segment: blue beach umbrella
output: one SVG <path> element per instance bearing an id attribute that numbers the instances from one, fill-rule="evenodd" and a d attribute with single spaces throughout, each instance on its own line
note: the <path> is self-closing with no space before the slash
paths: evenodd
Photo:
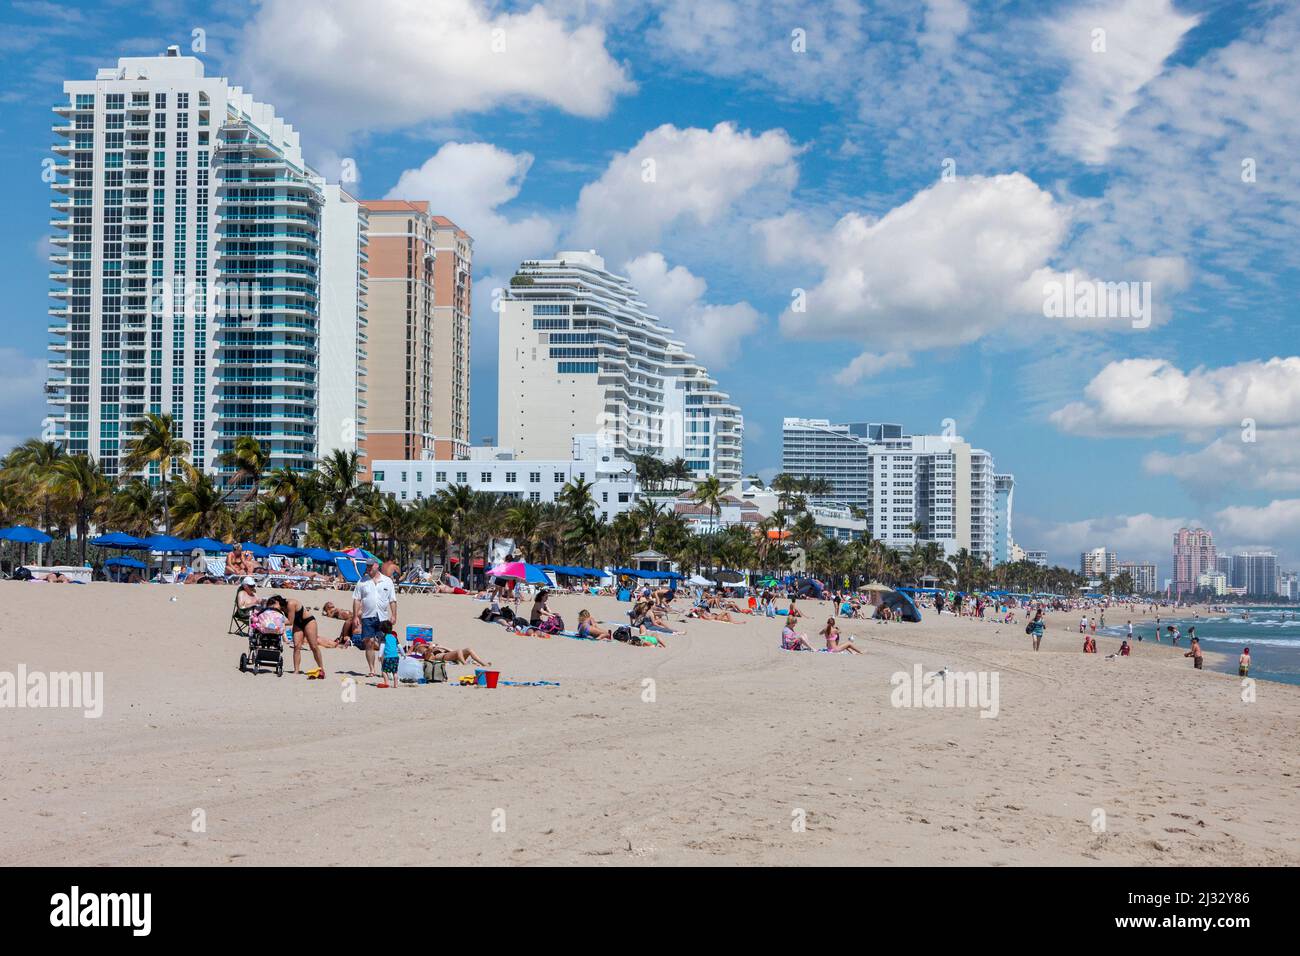
<path id="1" fill-rule="evenodd" d="M 124 556 L 117 556 L 107 560 L 104 564 L 105 567 L 119 567 L 137 569 L 143 569 L 147 566 L 137 559 Z"/>
<path id="2" fill-rule="evenodd" d="M 164 553 L 181 553 L 191 550 L 189 544 L 185 541 L 173 536 L 163 534 L 159 534 L 143 539 L 142 544 L 152 551 Z"/>
<path id="3" fill-rule="evenodd" d="M 242 549 L 257 558 L 267 558 L 270 554 L 270 550 L 263 546 L 249 542 L 242 543 Z"/>
<path id="4" fill-rule="evenodd" d="M 12 526 L 0 529 L 0 540 L 6 540 L 24 544 L 34 543 L 39 544 L 46 544 L 52 542 L 52 537 L 42 531 L 26 526 Z"/>
<path id="5" fill-rule="evenodd" d="M 228 552 L 232 550 L 232 546 L 210 538 L 199 538 L 184 542 L 190 549 L 198 548 L 205 551 L 220 552 Z"/>
<path id="6" fill-rule="evenodd" d="M 127 550 L 138 550 L 145 547 L 143 540 L 135 536 L 119 532 L 112 532 L 88 540 L 88 544 L 100 547 Z"/>

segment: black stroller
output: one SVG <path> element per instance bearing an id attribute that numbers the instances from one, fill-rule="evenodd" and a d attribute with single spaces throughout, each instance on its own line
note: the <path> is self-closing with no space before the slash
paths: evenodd
<path id="1" fill-rule="evenodd" d="M 260 673 L 261 667 L 274 668 L 277 677 L 282 676 L 284 668 L 284 658 L 282 642 L 282 635 L 280 631 L 261 631 L 250 621 L 248 631 L 249 651 L 240 655 L 239 668 L 240 672 L 247 672 L 251 669 L 255 674 Z"/>

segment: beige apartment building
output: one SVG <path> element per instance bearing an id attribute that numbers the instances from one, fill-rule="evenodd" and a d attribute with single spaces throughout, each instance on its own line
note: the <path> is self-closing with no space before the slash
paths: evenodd
<path id="1" fill-rule="evenodd" d="M 369 200 L 362 202 L 369 215 L 367 409 L 365 452 L 370 461 L 451 458 L 467 453 L 469 441 L 469 369 L 472 239 L 448 219 L 430 214 L 427 201 Z"/>

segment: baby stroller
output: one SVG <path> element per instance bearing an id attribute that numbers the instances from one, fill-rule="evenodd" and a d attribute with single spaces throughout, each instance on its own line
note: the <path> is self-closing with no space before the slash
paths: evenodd
<path id="1" fill-rule="evenodd" d="M 240 655 L 239 668 L 240 672 L 247 672 L 251 669 L 255 674 L 260 673 L 261 667 L 274 668 L 277 677 L 283 676 L 284 658 L 282 645 L 285 622 L 283 615 L 277 610 L 269 608 L 258 608 L 250 615 L 248 631 L 249 651 Z"/>

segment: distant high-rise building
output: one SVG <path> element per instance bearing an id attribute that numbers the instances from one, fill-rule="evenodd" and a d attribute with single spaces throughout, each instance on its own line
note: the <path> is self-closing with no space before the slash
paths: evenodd
<path id="1" fill-rule="evenodd" d="M 739 408 L 707 370 L 648 308 L 628 279 L 609 272 L 598 253 L 563 251 L 551 259 L 523 261 L 500 304 L 498 443 L 513 448 L 520 458 L 562 458 L 576 435 L 598 432 L 617 458 L 646 454 L 663 459 L 683 458 L 694 477 L 713 475 L 727 483 L 741 479 L 743 420 Z"/>
<path id="2" fill-rule="evenodd" d="M 222 78 L 206 76 L 202 62 L 172 47 L 162 56 L 122 58 L 90 80 L 65 81 L 66 102 L 57 105 L 54 207 L 56 307 L 48 394 L 55 438 L 70 452 L 94 455 L 109 476 L 117 476 L 133 424 L 147 413 L 172 415 L 175 435 L 192 442 L 192 464 L 210 471 L 242 435 L 259 438 L 273 468 L 310 469 L 319 453 L 319 307 L 328 266 L 322 259 L 323 180 L 305 165 L 297 132 L 268 106 Z M 359 261 L 333 257 L 343 275 L 355 279 Z"/>
<path id="3" fill-rule="evenodd" d="M 1244 589 L 1244 593 L 1251 596 L 1270 597 L 1278 594 L 1278 578 L 1277 555 L 1270 552 L 1248 552 L 1232 555 L 1233 571 L 1231 587 Z"/>
<path id="4" fill-rule="evenodd" d="M 1116 553 L 1108 551 L 1104 546 L 1080 553 L 1080 572 L 1084 577 L 1095 580 L 1103 577 L 1112 578 L 1118 574 L 1118 561 Z"/>
<path id="5" fill-rule="evenodd" d="M 1205 571 L 1217 569 L 1217 554 L 1211 533 L 1203 528 L 1193 529 L 1183 528 L 1174 534 L 1173 549 L 1173 569 L 1172 590 L 1175 595 L 1195 591 L 1199 575 Z"/>
<path id="6" fill-rule="evenodd" d="M 991 564 L 996 558 L 998 503 L 992 455 L 955 436 L 904 435 L 900 425 L 835 424 L 823 419 L 786 418 L 783 423 L 782 471 L 793 476 L 827 480 L 832 489 L 831 499 L 866 510 L 871 535 L 896 547 L 910 545 L 918 540 L 939 542 L 949 555 L 964 547 Z M 919 538 L 913 528 L 920 525 Z"/>
<path id="7" fill-rule="evenodd" d="M 1128 573 L 1134 584 L 1134 592 L 1141 594 L 1154 594 L 1157 590 L 1157 565 L 1152 562 L 1118 562 L 1117 570 L 1118 574 Z"/>
<path id="8" fill-rule="evenodd" d="M 1014 490 L 1015 480 L 1012 474 L 999 474 L 994 476 L 994 512 L 993 559 L 994 563 L 1007 563 L 1013 561 L 1015 548 L 1012 531 Z"/>
<path id="9" fill-rule="evenodd" d="M 427 201 L 364 200 L 369 220 L 368 317 L 368 416 L 366 450 L 370 460 L 452 459 L 466 456 L 469 449 L 469 308 L 472 242 L 452 221 L 430 214 Z"/>

